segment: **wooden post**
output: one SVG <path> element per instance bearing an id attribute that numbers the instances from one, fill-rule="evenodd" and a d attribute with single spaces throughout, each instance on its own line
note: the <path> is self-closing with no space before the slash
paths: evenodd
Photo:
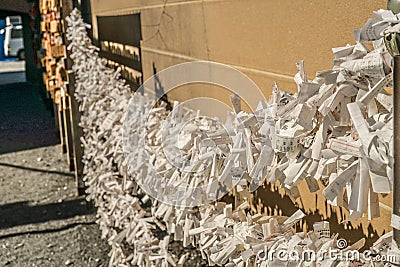
<path id="1" fill-rule="evenodd" d="M 83 148 L 80 139 L 83 134 L 82 128 L 79 127 L 80 117 L 79 106 L 75 98 L 75 81 L 74 76 L 71 70 L 73 65 L 73 63 L 70 56 L 71 52 L 67 50 L 67 57 L 65 62 L 65 66 L 68 74 L 67 92 L 69 101 L 69 119 L 71 126 L 71 130 L 73 143 L 72 144 L 74 155 L 74 159 L 76 186 L 76 194 L 80 195 L 84 194 L 85 189 L 83 179 L 83 164 L 82 160 L 83 154 Z M 69 16 L 73 9 L 73 0 L 61 0 L 61 15 L 63 23 L 62 28 L 63 26 L 64 37 L 63 35 L 65 45 L 68 46 L 70 42 L 66 38 L 65 34 L 67 26 L 65 20 L 66 17 Z"/>
<path id="2" fill-rule="evenodd" d="M 67 94 L 66 96 L 62 98 L 62 114 L 65 127 L 64 126 L 65 134 L 65 138 L 67 150 L 67 154 L 69 169 L 71 171 L 75 171 L 75 161 L 74 142 L 72 124 L 71 120 L 70 105 L 70 98 Z"/>
<path id="3" fill-rule="evenodd" d="M 67 153 L 67 149 L 65 133 L 65 125 L 63 117 L 62 109 L 61 104 L 57 105 L 58 104 L 54 104 L 54 111 L 57 116 L 57 120 L 59 128 L 58 130 L 60 138 L 62 151 L 63 154 Z"/>

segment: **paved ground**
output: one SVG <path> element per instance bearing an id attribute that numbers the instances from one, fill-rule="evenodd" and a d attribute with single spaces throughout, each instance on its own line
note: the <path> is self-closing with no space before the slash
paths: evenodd
<path id="1" fill-rule="evenodd" d="M 3 73 L 0 72 L 0 85 L 15 83 L 25 82 L 25 72 L 23 71 L 21 72 Z"/>
<path id="2" fill-rule="evenodd" d="M 25 61 L 8 61 L 4 62 L 0 62 L 0 85 L 15 83 L 25 82 L 26 81 L 25 74 Z"/>
<path id="3" fill-rule="evenodd" d="M 46 106 L 44 100 L 37 87 L 28 83 L 16 83 L 12 84 L 0 85 L 0 154 L 10 152 L 39 147 L 57 144 L 59 143 L 59 138 L 57 134 L 52 110 L 50 105 Z"/>
<path id="4" fill-rule="evenodd" d="M 45 93 L 40 93 L 39 88 L 33 84 L 25 82 L 25 61 L 0 61 L 0 154 L 10 152 L 57 144 L 59 143 L 59 139 L 52 110 L 52 101 L 46 100 Z"/>
<path id="5" fill-rule="evenodd" d="M 14 61 L 0 61 L 0 73 L 4 73 L 19 72 L 23 72 L 25 69 L 25 61 L 18 61 L 12 60 Z"/>
<path id="6" fill-rule="evenodd" d="M 38 266 L 42 267 L 77 266 L 81 267 L 92 266 L 107 266 L 107 254 L 109 250 L 106 240 L 100 239 L 100 232 L 95 221 L 95 209 L 82 198 L 75 198 L 74 193 L 74 178 L 72 173 L 67 172 L 67 163 L 59 145 L 0 155 L 0 266 Z"/>
<path id="7" fill-rule="evenodd" d="M 43 267 L 76 266 L 107 266 L 107 254 L 109 250 L 106 240 L 100 240 L 100 233 L 98 227 L 95 223 L 95 209 L 83 199 L 74 197 L 74 178 L 72 173 L 68 172 L 68 167 L 65 155 L 61 154 L 61 149 L 55 127 L 55 122 L 51 111 L 48 107 L 38 88 L 31 84 L 22 82 L 11 84 L 0 85 L 0 266 L 39 266 Z M 18 72 L 0 74 L 0 84 L 13 79 L 18 76 Z M 4 63 L 0 63 L 0 68 Z"/>

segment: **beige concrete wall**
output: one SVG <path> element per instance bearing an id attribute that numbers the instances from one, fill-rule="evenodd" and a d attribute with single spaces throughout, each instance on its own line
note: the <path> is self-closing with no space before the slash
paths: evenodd
<path id="1" fill-rule="evenodd" d="M 196 59 L 208 59 L 245 68 L 241 70 L 252 78 L 268 94 L 272 83 L 276 81 L 289 90 L 294 90 L 291 76 L 296 72 L 295 63 L 304 58 L 309 76 L 313 76 L 316 71 L 331 68 L 332 57 L 331 48 L 349 43 L 354 43 L 353 30 L 362 26 L 373 10 L 385 7 L 386 0 L 353 1 L 289 0 L 274 1 L 270 0 L 210 0 L 168 1 L 166 5 L 161 0 L 92 0 L 92 9 L 94 21 L 94 31 L 96 36 L 96 27 L 95 16 L 123 14 L 141 12 L 142 22 L 144 70 L 145 78 L 152 74 L 151 61 L 155 61 L 158 69 L 162 69 L 176 63 Z"/>
<path id="2" fill-rule="evenodd" d="M 276 81 L 281 88 L 291 91 L 297 90 L 292 78 L 296 71 L 295 63 L 304 58 L 309 77 L 313 77 L 316 71 L 331 68 L 332 56 L 331 47 L 343 46 L 349 43 L 354 43 L 353 30 L 362 26 L 375 10 L 386 7 L 386 0 L 360 0 L 356 1 L 330 0 L 282 0 L 278 1 L 268 0 L 189 0 L 185 1 L 173 0 L 168 1 L 154 0 L 91 0 L 95 38 L 97 33 L 96 16 L 118 15 L 140 12 L 142 23 L 142 59 L 144 79 L 149 78 L 153 73 L 152 64 L 154 63 L 158 71 L 178 63 L 196 60 L 210 60 L 234 66 L 254 80 L 267 97 L 270 93 L 272 84 Z M 217 87 L 192 85 L 176 89 L 169 95 L 170 99 L 184 100 L 201 96 L 206 96 L 227 102 L 229 93 Z M 330 212 L 321 196 L 304 193 L 306 197 L 301 205 L 315 215 L 316 219 L 324 219 Z M 381 219 L 371 224 L 379 235 L 385 230 L 389 230 L 390 207 L 384 206 Z M 361 222 L 365 233 L 369 225 L 365 220 Z M 212 105 L 203 106 L 205 111 L 214 109 Z M 390 200 L 385 200 L 386 205 L 390 205 Z M 342 230 L 351 227 L 343 226 Z"/>

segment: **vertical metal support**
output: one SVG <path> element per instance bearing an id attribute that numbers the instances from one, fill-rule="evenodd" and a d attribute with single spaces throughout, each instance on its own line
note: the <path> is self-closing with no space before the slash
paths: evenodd
<path id="1" fill-rule="evenodd" d="M 394 97 L 393 101 L 394 111 L 394 170 L 393 193 L 393 214 L 399 216 L 400 216 L 400 133 L 400 96 L 400 56 L 396 55 L 394 58 L 394 68 L 393 72 L 394 86 L 394 91 L 393 93 Z M 394 240 L 400 248 L 400 230 L 393 229 L 393 236 Z"/>
<path id="2" fill-rule="evenodd" d="M 72 134 L 74 159 L 76 188 L 76 195 L 82 195 L 85 193 L 85 189 L 83 179 L 83 164 L 82 160 L 83 156 L 83 148 L 80 139 L 83 134 L 83 129 L 79 126 L 80 118 L 79 106 L 75 98 L 75 81 L 73 73 L 71 71 L 73 64 L 71 57 L 70 58 L 71 51 L 67 50 L 67 57 L 65 62 L 65 66 L 67 71 L 68 79 L 67 90 L 69 102 L 69 119 L 71 124 L 71 128 Z M 74 7 L 74 0 L 62 0 L 61 12 L 61 16 L 63 20 L 64 43 L 67 47 L 70 42 L 66 39 L 65 34 L 67 25 L 66 24 L 65 19 L 72 11 Z"/>
<path id="3" fill-rule="evenodd" d="M 400 0 L 388 0 L 387 5 L 388 10 L 394 11 L 392 12 L 395 14 L 396 14 L 400 12 Z"/>
<path id="4" fill-rule="evenodd" d="M 394 89 L 393 93 L 394 129 L 394 154 L 393 197 L 393 207 L 392 216 L 400 216 L 400 171 L 400 155 L 399 151 L 400 147 L 400 136 L 399 132 L 400 128 L 400 90 L 400 55 L 396 55 L 399 51 L 399 41 L 398 34 L 392 34 L 392 36 L 389 35 L 384 37 L 385 39 L 385 44 L 390 54 L 394 56 L 393 81 Z M 400 0 L 388 0 L 387 5 L 387 9 L 390 10 L 395 14 L 400 13 Z M 394 240 L 399 248 L 400 246 L 400 230 L 393 228 L 393 242 Z M 391 42 L 386 42 L 388 37 L 392 38 Z"/>

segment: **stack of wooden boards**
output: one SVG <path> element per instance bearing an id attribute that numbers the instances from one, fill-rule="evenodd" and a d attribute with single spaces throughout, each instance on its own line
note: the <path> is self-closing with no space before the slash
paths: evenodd
<path id="1" fill-rule="evenodd" d="M 70 122 L 70 103 L 67 86 L 68 86 L 68 75 L 66 65 L 66 51 L 63 21 L 61 13 L 61 4 L 59 0 L 39 0 L 39 8 L 41 15 L 41 20 L 40 25 L 42 36 L 42 47 L 45 51 L 45 53 L 41 60 L 41 64 L 43 69 L 43 80 L 47 91 L 49 95 L 54 102 L 56 116 L 58 122 L 60 137 L 62 144 L 63 152 L 68 154 L 71 159 L 73 153 L 72 144 L 72 136 Z M 69 161 L 71 171 L 73 168 L 72 161 Z"/>
<path id="2" fill-rule="evenodd" d="M 41 19 L 40 25 L 42 36 L 42 48 L 46 51 L 45 55 L 42 59 L 42 66 L 45 70 L 43 79 L 47 90 L 56 103 L 60 104 L 60 108 L 66 108 L 62 103 L 61 99 L 62 97 L 60 91 L 67 76 L 63 72 L 65 69 L 64 62 L 66 55 L 66 49 L 64 44 L 63 35 L 61 24 L 62 24 L 60 6 L 57 0 L 40 0 L 40 7 Z"/>
<path id="3" fill-rule="evenodd" d="M 391 61 L 379 35 L 370 37 L 377 25 L 388 24 L 385 20 L 400 21 L 387 11 L 376 12 L 376 21 L 365 26 L 358 34 L 360 40 L 374 41 L 375 50 L 371 52 L 360 44 L 335 49 L 335 67 L 331 70 L 318 73 L 313 81 L 308 81 L 302 61 L 298 64 L 299 72 L 294 78 L 299 88 L 298 94 L 289 94 L 276 88 L 270 103 L 261 103 L 253 115 L 236 109 L 229 124 L 235 134 L 244 132 L 236 152 L 244 153 L 237 163 L 248 176 L 241 176 L 235 189 L 240 201 L 234 203 L 214 202 L 198 207 L 175 207 L 150 198 L 136 185 L 139 179 L 149 181 L 148 186 L 154 186 L 156 181 L 149 170 L 150 164 L 172 184 L 183 177 L 180 169 L 175 173 L 174 165 L 166 160 L 162 150 L 163 124 L 168 118 L 174 121 L 167 130 L 173 132 L 174 125 L 181 125 L 186 113 L 178 115 L 165 109 L 165 105 L 157 106 L 147 95 L 133 94 L 120 77 L 119 71 L 108 68 L 105 61 L 98 56 L 97 48 L 91 45 L 86 33 L 86 26 L 75 9 L 68 19 L 67 37 L 70 41 L 71 58 L 74 62 L 73 70 L 76 76 L 76 95 L 82 114 L 81 125 L 85 132 L 81 140 L 85 148 L 84 163 L 84 175 L 88 196 L 98 208 L 98 224 L 111 246 L 110 266 L 183 266 L 186 255 L 177 258 L 168 251 L 169 240 L 182 240 L 184 246 L 195 245 L 210 265 L 227 266 L 385 266 L 387 261 L 376 262 L 356 258 L 345 260 L 322 257 L 330 250 L 357 250 L 363 246 L 363 239 L 347 247 L 338 246 L 337 235 L 331 236 L 327 222 L 315 224 L 313 231 L 296 233 L 294 226 L 305 216 L 300 210 L 289 217 L 259 215 L 249 209 L 252 196 L 248 189 L 263 184 L 267 178 L 270 182 L 279 182 L 293 199 L 300 198 L 295 186 L 305 179 L 311 191 L 319 190 L 319 186 L 325 187 L 324 195 L 332 205 L 342 205 L 352 211 L 349 220 L 355 220 L 367 214 L 372 218 L 379 216 L 375 195 L 390 192 L 391 174 L 393 160 L 392 97 L 383 87 L 391 83 Z M 290 252 L 313 251 L 318 257 L 310 262 L 299 260 L 275 260 L 265 257 L 265 252 L 273 249 Z M 389 233 L 381 237 L 370 250 L 371 254 L 389 255 L 396 254 L 396 258 L 385 258 L 400 260 L 400 254 Z M 191 152 L 195 142 L 188 129 L 184 137 L 175 144 L 179 149 Z M 160 241 L 152 231 L 158 227 L 169 234 Z M 219 164 L 214 177 L 220 177 L 229 164 Z M 125 147 L 123 138 L 135 138 L 137 146 Z M 235 121 L 249 121 L 248 129 L 235 126 Z M 131 126 L 133 136 L 123 134 L 125 123 Z M 206 130 L 219 131 L 213 124 L 202 123 Z M 236 175 L 230 170 L 224 178 L 231 179 Z M 266 146 L 272 146 L 268 153 L 262 152 Z M 161 183 L 156 186 L 162 191 L 166 185 Z M 149 160 L 143 157 L 144 149 L 148 152 Z M 151 210 L 143 208 L 151 200 Z M 147 129 L 140 128 L 144 121 Z M 193 122 L 189 129 L 197 127 Z M 262 142 L 262 137 L 269 141 Z"/>

